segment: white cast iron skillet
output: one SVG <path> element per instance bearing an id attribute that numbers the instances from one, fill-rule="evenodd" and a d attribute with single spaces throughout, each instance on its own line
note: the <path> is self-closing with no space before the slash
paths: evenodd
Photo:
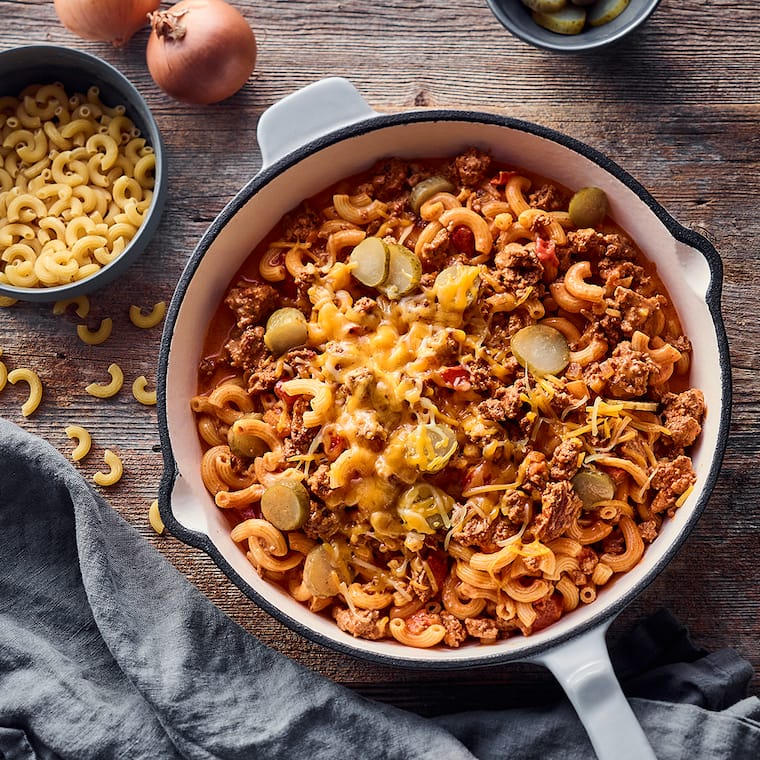
<path id="1" fill-rule="evenodd" d="M 657 576 L 678 549 L 700 516 L 719 472 L 729 425 L 731 386 L 728 348 L 719 308 L 722 268 L 719 256 L 706 240 L 681 226 L 626 172 L 596 151 L 568 137 L 537 125 L 491 114 L 448 110 L 381 115 L 372 110 L 348 81 L 330 77 L 286 97 L 262 115 L 257 131 L 264 167 L 226 207 L 204 235 L 182 275 L 168 313 L 162 341 L 158 381 L 160 430 L 165 469 L 160 495 L 161 515 L 169 530 L 181 540 L 208 553 L 234 583 L 257 604 L 298 633 L 333 649 L 389 665 L 441 669 L 480 667 L 512 661 L 532 661 L 549 667 L 569 696 L 587 730 L 598 756 L 607 760 L 645 760 L 654 756 L 613 674 L 606 649 L 605 632 L 616 615 Z M 517 637 L 489 646 L 472 645 L 453 650 L 417 650 L 389 641 L 376 642 L 353 638 L 327 619 L 310 612 L 278 588 L 263 581 L 229 537 L 228 525 L 200 480 L 201 450 L 188 400 L 196 391 L 197 368 L 207 326 L 233 275 L 257 243 L 289 209 L 333 183 L 371 166 L 377 159 L 394 155 L 409 158 L 451 156 L 471 145 L 489 150 L 496 160 L 527 169 L 574 189 L 593 184 L 607 191 L 613 217 L 656 264 L 695 348 L 692 384 L 704 391 L 709 414 L 693 458 L 698 480 L 694 492 L 663 529 L 638 566 L 602 592 L 595 602 L 577 609 L 552 626 L 527 638 Z"/>

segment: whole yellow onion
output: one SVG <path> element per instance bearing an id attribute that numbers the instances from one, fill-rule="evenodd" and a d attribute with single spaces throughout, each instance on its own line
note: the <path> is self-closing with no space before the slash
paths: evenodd
<path id="1" fill-rule="evenodd" d="M 70 32 L 83 39 L 109 42 L 118 47 L 125 45 L 138 30 L 147 25 L 147 16 L 159 7 L 161 0 L 54 0 L 55 10 L 61 22 Z"/>

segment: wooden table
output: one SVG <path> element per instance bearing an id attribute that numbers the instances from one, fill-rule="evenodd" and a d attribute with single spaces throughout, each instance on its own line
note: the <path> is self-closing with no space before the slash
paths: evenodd
<path id="1" fill-rule="evenodd" d="M 254 131 L 262 111 L 289 92 L 327 75 L 347 76 L 377 111 L 395 111 L 418 107 L 467 107 L 523 118 L 561 130 L 608 154 L 644 184 L 681 223 L 702 233 L 713 242 L 725 261 L 724 312 L 732 351 L 735 398 L 732 428 L 723 470 L 703 519 L 673 562 L 613 625 L 612 639 L 646 613 L 667 605 L 690 629 L 696 642 L 709 649 L 734 646 L 760 671 L 760 576 L 756 558 L 760 513 L 760 386 L 757 382 L 760 298 L 755 265 L 759 265 L 757 204 L 760 193 L 760 57 L 755 0 L 665 0 L 640 31 L 608 51 L 568 56 L 533 49 L 501 28 L 483 0 L 442 0 L 430 5 L 395 0 L 371 5 L 352 0 L 236 2 L 257 32 L 260 59 L 252 79 L 238 95 L 216 106 L 193 108 L 162 95 L 149 76 L 144 57 L 147 28 L 122 49 L 77 39 L 59 24 L 52 2 L 44 0 L 0 0 L 0 50 L 31 42 L 64 44 L 100 55 L 125 73 L 144 95 L 162 130 L 168 152 L 170 193 L 161 225 L 146 254 L 120 281 L 93 295 L 86 323 L 94 328 L 104 316 L 113 317 L 114 333 L 104 345 L 86 346 L 76 335 L 77 315 L 54 316 L 51 305 L 20 303 L 0 310 L 0 347 L 8 369 L 25 364 L 37 370 L 45 384 L 42 407 L 30 418 L 21 417 L 22 383 L 0 392 L 0 414 L 41 436 L 66 455 L 73 449 L 63 430 L 70 421 L 86 425 L 95 436 L 92 454 L 77 466 L 87 479 L 100 468 L 105 447 L 122 456 L 126 473 L 117 485 L 102 491 L 114 508 L 228 615 L 266 643 L 315 670 L 362 693 L 427 714 L 477 707 L 504 706 L 557 694 L 552 678 L 538 667 L 509 665 L 478 672 L 433 673 L 373 666 L 304 641 L 246 600 L 203 553 L 151 531 L 147 515 L 163 470 L 154 408 L 138 405 L 126 388 L 111 400 L 94 399 L 82 390 L 91 381 L 105 382 L 110 362 L 119 362 L 128 380 L 144 373 L 153 384 L 161 328 L 141 332 L 129 322 L 128 307 L 170 299 L 185 262 L 208 224 L 261 165 Z M 754 678 L 751 692 L 760 693 L 760 678 Z"/>

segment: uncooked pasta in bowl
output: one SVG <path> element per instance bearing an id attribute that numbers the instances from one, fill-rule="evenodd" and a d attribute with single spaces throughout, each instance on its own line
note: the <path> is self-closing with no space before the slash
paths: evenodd
<path id="1" fill-rule="evenodd" d="M 133 86 L 118 71 L 102 60 L 76 50 L 44 45 L 18 48 L 0 54 L 0 70 L 3 82 L 0 94 L 0 293 L 6 297 L 42 301 L 58 300 L 92 291 L 117 277 L 145 248 L 160 219 L 166 180 L 161 139 L 151 113 Z"/>

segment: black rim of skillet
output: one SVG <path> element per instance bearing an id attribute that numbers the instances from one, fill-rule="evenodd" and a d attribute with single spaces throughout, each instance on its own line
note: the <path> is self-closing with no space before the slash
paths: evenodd
<path id="1" fill-rule="evenodd" d="M 159 353 L 157 385 L 158 403 L 158 421 L 164 468 L 159 490 L 160 513 L 167 529 L 180 540 L 207 553 L 233 583 L 251 600 L 273 617 L 304 637 L 330 649 L 363 659 L 396 667 L 451 670 L 494 665 L 511 661 L 524 661 L 600 625 L 618 614 L 656 578 L 674 556 L 700 518 L 718 477 L 728 437 L 731 403 L 730 354 L 720 307 L 723 266 L 719 254 L 707 239 L 681 225 L 632 177 L 612 160 L 580 141 L 543 126 L 513 118 L 473 111 L 432 110 L 381 115 L 338 129 L 308 143 L 267 167 L 249 181 L 227 205 L 204 233 L 182 273 L 167 312 Z M 166 414 L 166 379 L 172 338 L 181 303 L 200 262 L 214 240 L 227 223 L 262 187 L 306 157 L 343 140 L 384 128 L 422 122 L 434 123 L 453 121 L 498 125 L 539 136 L 560 144 L 591 160 L 630 188 L 654 213 L 674 238 L 700 251 L 708 262 L 712 278 L 705 299 L 715 327 L 719 354 L 723 405 L 720 416 L 717 446 L 699 501 L 684 527 L 662 557 L 633 588 L 600 605 L 600 610 L 587 621 L 578 624 L 569 631 L 541 643 L 530 645 L 530 639 L 522 639 L 520 651 L 512 651 L 508 648 L 473 648 L 473 656 L 454 660 L 418 659 L 361 650 L 327 637 L 288 615 L 258 593 L 231 567 L 207 535 L 188 529 L 174 517 L 171 506 L 171 494 L 178 472 L 171 445 Z"/>

